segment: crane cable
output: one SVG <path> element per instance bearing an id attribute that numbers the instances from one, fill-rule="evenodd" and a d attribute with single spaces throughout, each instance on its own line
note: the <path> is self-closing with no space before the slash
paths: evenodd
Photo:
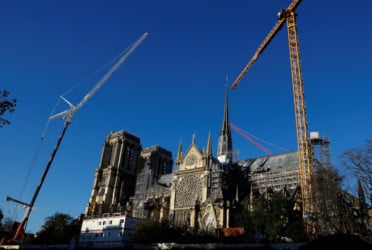
<path id="1" fill-rule="evenodd" d="M 132 45 L 129 46 L 129 47 L 124 50 L 123 50 L 116 56 L 103 65 L 94 72 L 92 73 L 82 80 L 69 89 L 64 92 L 61 96 L 64 96 L 68 94 L 86 82 L 94 76 L 96 75 L 102 71 L 111 64 L 115 61 L 125 53 L 127 52 Z M 60 101 L 60 98 L 58 98 L 58 101 Z"/>
<path id="2" fill-rule="evenodd" d="M 45 127 L 42 135 L 38 144 L 34 155 L 28 169 L 27 174 L 24 181 L 19 195 L 19 199 L 22 200 L 27 184 L 28 186 L 30 176 L 34 167 L 36 164 L 44 139 L 45 132 L 48 125 L 49 121 L 48 121 Z M 13 224 L 16 220 L 17 214 L 17 209 L 13 209 L 13 213 L 11 217 L 13 222 Z M 15 204 L 15 206 L 19 206 L 19 204 Z"/>
<path id="3" fill-rule="evenodd" d="M 33 169 L 36 164 L 38 157 L 40 153 L 41 148 L 44 141 L 46 132 L 49 125 L 49 118 L 46 123 L 38 144 L 34 155 L 32 160 L 29 166 L 27 174 L 23 183 L 19 197 L 20 200 L 22 200 L 27 184 L 28 186 L 29 179 Z M 13 222 L 14 221 L 17 216 L 17 210 L 15 209 L 13 209 L 13 213 L 11 217 Z M 51 113 L 52 115 L 55 111 L 57 106 L 60 101 L 61 100 L 58 100 Z M 16 204 L 16 206 L 19 206 L 19 204 Z"/>
<path id="4" fill-rule="evenodd" d="M 290 150 L 286 148 L 272 143 L 268 141 L 262 139 L 248 132 L 243 129 L 239 128 L 242 131 L 247 134 L 251 137 L 252 137 L 261 142 L 277 148 L 283 150 L 285 152 L 291 151 Z"/>
<path id="5" fill-rule="evenodd" d="M 264 146 L 257 142 L 258 141 L 267 144 L 280 149 L 284 151 L 285 152 L 289 151 L 289 150 L 285 148 L 272 143 L 262 139 L 242 129 L 231 123 L 230 124 L 231 128 L 232 128 L 237 132 L 243 136 L 258 147 L 265 152 L 269 154 L 271 153 L 272 154 L 270 150 L 266 149 Z M 252 139 L 254 138 L 255 140 Z M 256 139 L 257 141 L 255 141 Z"/>

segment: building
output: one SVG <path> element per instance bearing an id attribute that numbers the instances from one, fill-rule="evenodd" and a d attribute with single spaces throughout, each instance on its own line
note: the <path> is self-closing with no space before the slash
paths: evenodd
<path id="1" fill-rule="evenodd" d="M 234 161 L 228 107 L 228 91 L 226 87 L 222 125 L 218 140 L 217 157 L 213 154 L 211 133 L 202 149 L 195 144 L 195 136 L 192 135 L 191 145 L 184 151 L 182 141 L 180 141 L 178 151 L 174 163 L 171 152 L 159 146 L 142 148 L 140 138 L 126 131 L 112 132 L 108 135 L 104 143 L 99 167 L 97 168 L 89 202 L 86 208 L 85 215 L 89 217 L 106 213 L 118 213 L 142 219 L 148 218 L 159 221 L 166 219 L 175 226 L 190 228 L 206 232 L 215 232 L 216 229 L 233 227 L 234 207 L 241 202 L 248 204 L 248 208 L 252 209 L 255 197 L 270 190 L 276 191 L 285 190 L 294 193 L 300 185 L 299 167 L 297 151 L 242 160 Z M 172 172 L 173 162 L 177 168 Z"/>
<path id="2" fill-rule="evenodd" d="M 125 131 L 113 133 L 109 134 L 104 143 L 100 163 L 98 169 L 96 170 L 94 182 L 89 201 L 85 213 L 86 216 L 97 215 L 107 213 L 124 213 L 126 208 L 126 204 L 129 200 L 129 197 L 133 195 L 135 190 L 137 173 L 138 167 L 140 163 L 140 159 L 141 147 L 139 138 Z"/>
<path id="3" fill-rule="evenodd" d="M 130 199 L 128 206 L 128 211 L 132 216 L 145 219 L 145 218 L 154 219 L 160 221 L 163 219 L 168 219 L 169 215 L 170 189 L 173 175 L 172 173 L 173 161 L 171 152 L 158 146 L 155 146 L 146 148 L 141 151 L 141 163 L 138 168 L 138 172 L 136 182 L 135 194 Z"/>

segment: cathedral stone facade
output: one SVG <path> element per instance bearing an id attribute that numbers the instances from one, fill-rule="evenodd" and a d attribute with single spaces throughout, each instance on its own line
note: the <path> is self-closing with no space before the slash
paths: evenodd
<path id="1" fill-rule="evenodd" d="M 89 201 L 85 213 L 87 215 L 96 215 L 104 213 L 120 212 L 124 212 L 126 208 L 126 204 L 135 191 L 137 170 L 140 163 L 139 158 L 140 160 L 141 147 L 139 138 L 125 131 L 115 133 L 113 132 L 109 134 L 104 143 L 99 168 L 96 170 L 94 182 Z"/>
<path id="2" fill-rule="evenodd" d="M 140 138 L 126 131 L 112 132 L 108 135 L 104 143 L 100 163 L 96 172 L 90 198 L 85 212 L 85 216 L 100 215 L 107 213 L 120 213 L 143 219 L 147 218 L 159 221 L 166 219 L 173 225 L 190 228 L 205 232 L 214 232 L 219 228 L 234 227 L 234 210 L 237 204 L 243 204 L 248 210 L 254 201 L 253 192 L 264 193 L 269 189 L 278 190 L 285 188 L 294 189 L 299 186 L 299 172 L 298 161 L 296 152 L 287 153 L 243 160 L 234 162 L 228 108 L 228 92 L 226 86 L 226 92 L 222 125 L 218 140 L 217 157 L 213 155 L 210 133 L 202 151 L 195 143 L 195 136 L 192 135 L 191 145 L 184 152 L 181 140 L 175 162 L 171 152 L 159 146 L 142 148 Z M 174 164 L 175 170 L 171 172 Z"/>
<path id="3" fill-rule="evenodd" d="M 179 226 L 187 226 L 208 231 L 212 231 L 219 227 L 228 227 L 229 213 L 228 208 L 224 202 L 223 191 L 223 173 L 222 164 L 213 158 L 211 146 L 211 139 L 209 135 L 205 152 L 201 150 L 195 145 L 193 137 L 192 144 L 183 157 L 180 149 L 177 160 L 178 170 L 174 172 L 171 190 L 170 215 L 171 222 Z"/>

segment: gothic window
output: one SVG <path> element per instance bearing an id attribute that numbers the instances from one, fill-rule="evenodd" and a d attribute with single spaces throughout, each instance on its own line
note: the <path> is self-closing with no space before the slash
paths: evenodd
<path id="1" fill-rule="evenodd" d="M 131 146 L 128 146 L 128 164 L 127 166 L 128 170 L 132 169 L 132 168 L 134 164 L 134 149 L 133 145 L 129 145 Z"/>
<path id="2" fill-rule="evenodd" d="M 156 176 L 160 176 L 162 173 L 162 166 L 163 160 L 160 156 L 159 159 L 157 167 Z"/>
<path id="3" fill-rule="evenodd" d="M 129 146 L 125 145 L 123 151 L 123 159 L 122 157 L 123 164 L 126 164 L 127 157 L 128 151 L 128 147 Z M 128 166 L 124 166 L 127 168 L 128 168 Z"/>
<path id="4" fill-rule="evenodd" d="M 104 147 L 104 151 L 102 157 L 102 167 L 106 167 L 111 164 L 110 163 L 112 155 L 112 148 L 113 146 L 111 144 L 107 143 L 105 143 Z"/>
<path id="5" fill-rule="evenodd" d="M 201 199 L 202 185 L 202 180 L 197 176 L 186 176 L 181 179 L 178 183 L 176 187 L 176 200 L 175 202 L 177 207 L 189 207 L 193 206 L 193 205 L 197 199 Z"/>
<path id="6" fill-rule="evenodd" d="M 106 184 L 107 178 L 108 180 L 108 175 L 107 174 L 103 174 L 101 177 L 100 181 L 99 182 L 98 186 L 105 186 Z"/>
<path id="7" fill-rule="evenodd" d="M 186 225 L 188 226 L 190 222 L 190 211 L 187 209 L 183 209 L 185 210 L 178 210 L 174 215 L 174 220 L 175 224 L 180 226 L 182 225 Z"/>
<path id="8" fill-rule="evenodd" d="M 163 169 L 162 174 L 166 174 L 167 172 L 167 165 L 168 165 L 166 161 L 163 161 L 163 166 L 162 171 Z"/>
<path id="9" fill-rule="evenodd" d="M 208 232 L 214 232 L 214 231 L 216 227 L 216 222 L 212 215 L 210 214 L 208 214 L 204 217 L 203 222 L 204 226 L 204 230 Z"/>
<path id="10" fill-rule="evenodd" d="M 191 155 L 189 155 L 186 159 L 186 165 L 192 165 L 196 164 L 197 160 L 197 157 L 193 154 Z"/>

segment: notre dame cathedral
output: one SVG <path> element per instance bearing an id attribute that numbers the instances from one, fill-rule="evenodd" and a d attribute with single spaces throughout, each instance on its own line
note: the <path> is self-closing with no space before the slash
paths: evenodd
<path id="1" fill-rule="evenodd" d="M 252 206 L 254 193 L 263 193 L 270 189 L 276 191 L 285 189 L 293 192 L 299 187 L 299 169 L 297 151 L 243 160 L 234 161 L 228 107 L 228 92 L 226 86 L 223 121 L 218 140 L 217 157 L 213 154 L 211 144 L 211 134 L 201 150 L 196 144 L 193 134 L 191 144 L 184 152 L 181 140 L 175 160 L 171 152 L 159 146 L 142 148 L 140 138 L 126 131 L 111 132 L 104 141 L 99 167 L 96 171 L 90 198 L 85 211 L 86 216 L 97 215 L 108 213 L 119 213 L 138 218 L 149 218 L 160 221 L 166 219 L 175 225 L 211 232 L 218 228 L 232 227 L 235 206 L 242 203 L 249 210 Z M 176 167 L 173 173 L 173 163 Z"/>

